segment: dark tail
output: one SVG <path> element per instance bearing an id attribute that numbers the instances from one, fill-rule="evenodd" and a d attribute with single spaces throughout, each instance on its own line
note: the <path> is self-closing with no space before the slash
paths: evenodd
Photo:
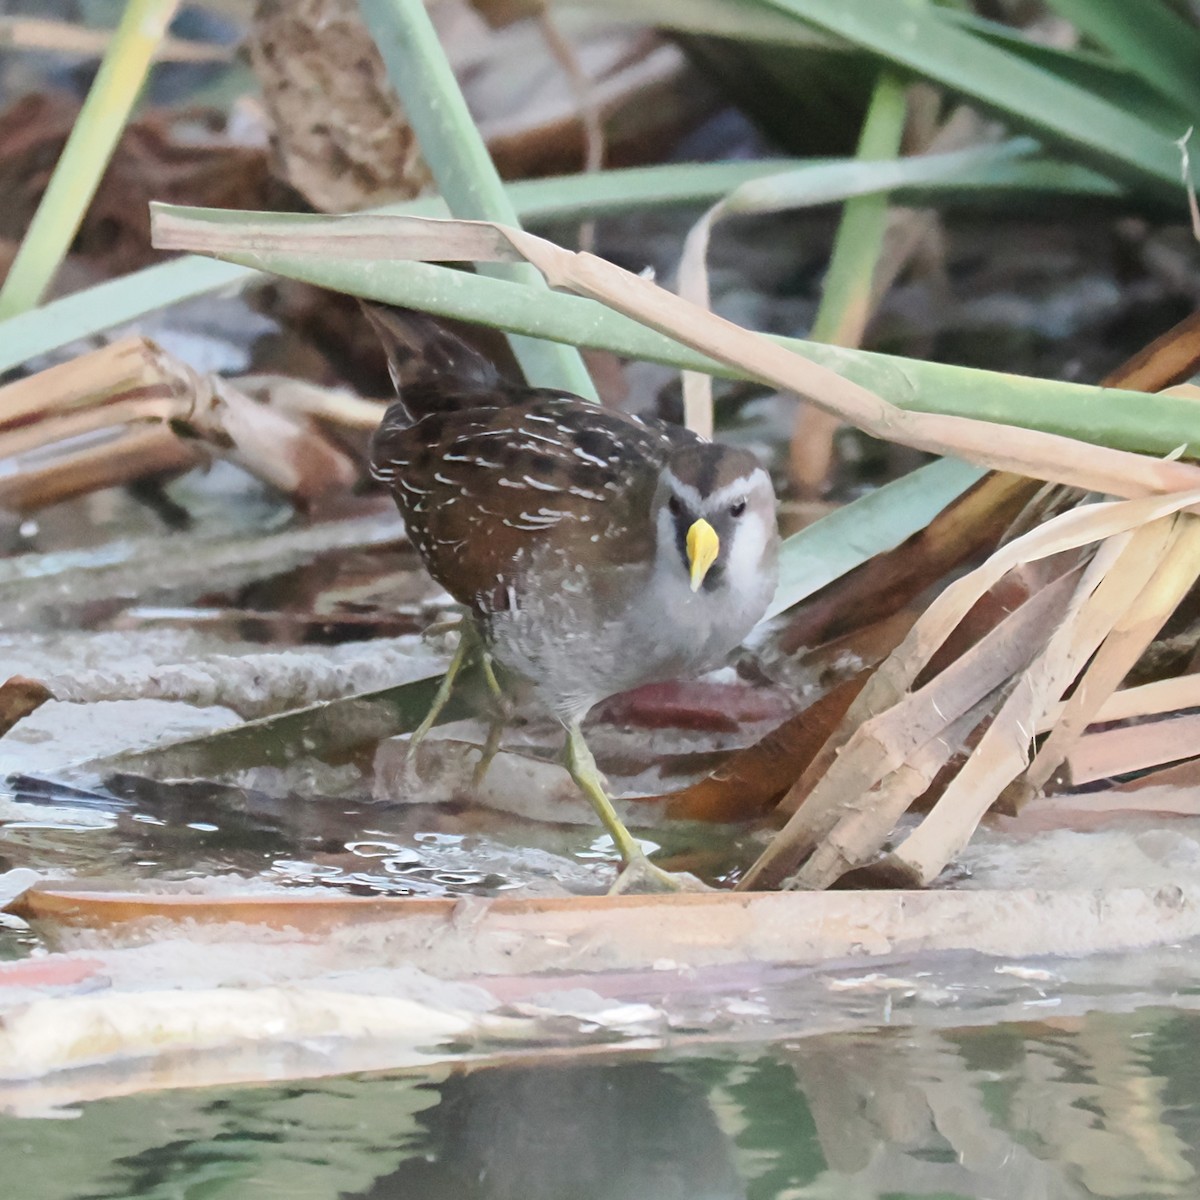
<path id="1" fill-rule="evenodd" d="M 424 313 L 363 300 L 362 306 L 387 352 L 390 375 L 401 404 L 412 422 L 434 412 L 449 412 L 479 405 L 482 394 L 500 392 L 507 387 L 492 362 L 435 318 Z"/>

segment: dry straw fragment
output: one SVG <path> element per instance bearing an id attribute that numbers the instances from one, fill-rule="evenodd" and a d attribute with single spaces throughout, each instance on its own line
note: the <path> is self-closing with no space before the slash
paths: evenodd
<path id="1" fill-rule="evenodd" d="M 890 869 L 919 884 L 929 883 L 967 843 L 981 819 L 1005 787 L 1027 767 L 1033 733 L 1043 712 L 1061 697 L 1161 560 L 1168 531 L 1155 521 L 1128 538 L 1112 538 L 1103 543 L 1055 631 L 1036 660 L 1017 680 L 1015 687 L 973 753 L 923 823 L 886 860 Z"/>
<path id="2" fill-rule="evenodd" d="M 310 427 L 305 419 L 256 402 L 218 375 L 202 375 L 142 337 L 130 337 L 0 388 L 0 505 L 24 513 L 95 489 L 166 472 L 186 470 L 205 460 L 205 452 L 220 452 L 301 504 L 331 489 L 350 487 L 359 476 L 353 461 Z"/>
<path id="3" fill-rule="evenodd" d="M 1110 697 L 1163 627 L 1200 575 L 1200 521 L 1188 514 L 1165 519 L 1171 534 L 1152 576 L 1119 618 L 1080 680 L 1070 700 L 1022 781 L 1023 799 L 1044 785 L 1089 725 L 1095 721 L 1105 700 Z"/>

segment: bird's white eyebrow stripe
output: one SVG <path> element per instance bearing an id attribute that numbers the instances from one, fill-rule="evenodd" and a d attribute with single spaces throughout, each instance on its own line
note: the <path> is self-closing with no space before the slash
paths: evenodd
<path id="1" fill-rule="evenodd" d="M 718 508 L 746 494 L 761 479 L 769 483 L 769 477 L 763 468 L 759 467 L 748 475 L 733 481 L 704 498 L 695 487 L 679 480 L 668 468 L 664 470 L 664 476 L 671 490 L 693 511 L 697 512 L 704 508 Z"/>
<path id="2" fill-rule="evenodd" d="M 703 503 L 699 492 L 694 486 L 681 482 L 668 468 L 664 470 L 663 475 L 671 491 L 693 511 L 698 511 Z"/>
<path id="3" fill-rule="evenodd" d="M 720 507 L 746 495 L 753 487 L 760 477 L 765 481 L 770 482 L 767 473 L 762 468 L 758 468 L 748 475 L 733 481 L 710 495 L 706 502 L 709 506 Z"/>

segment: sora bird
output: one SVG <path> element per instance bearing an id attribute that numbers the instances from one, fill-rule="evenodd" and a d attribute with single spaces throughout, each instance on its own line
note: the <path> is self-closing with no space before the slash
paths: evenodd
<path id="1" fill-rule="evenodd" d="M 625 864 L 620 890 L 678 886 L 670 875 L 651 865 L 616 814 L 579 725 L 597 701 L 644 684 L 699 673 L 721 664 L 764 614 L 776 588 L 778 540 L 774 493 L 769 476 L 751 453 L 705 441 L 680 426 L 615 412 L 571 394 L 507 383 L 488 359 L 429 316 L 384 306 L 364 305 L 386 347 L 399 400 L 390 406 L 371 442 L 371 472 L 391 489 L 413 543 L 433 578 L 467 609 L 485 656 L 526 681 L 566 730 L 566 765 L 612 837 Z M 442 694 L 466 653 L 465 635 Z"/>

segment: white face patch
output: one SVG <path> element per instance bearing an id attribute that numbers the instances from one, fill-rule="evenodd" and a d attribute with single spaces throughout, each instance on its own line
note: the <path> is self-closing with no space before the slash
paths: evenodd
<path id="1" fill-rule="evenodd" d="M 734 529 L 727 557 L 727 578 L 734 588 L 745 586 L 756 577 L 761 568 L 764 555 L 771 533 L 759 512 L 751 509 Z"/>
<path id="2" fill-rule="evenodd" d="M 691 516 L 711 518 L 721 532 L 719 561 L 726 570 L 715 592 L 727 594 L 754 587 L 761 574 L 763 559 L 774 533 L 774 522 L 767 519 L 762 500 L 771 494 L 770 477 L 764 469 L 758 468 L 726 485 L 703 497 L 694 486 L 678 480 L 669 469 L 664 470 L 656 517 L 656 571 L 661 578 L 688 582 L 687 564 L 681 557 L 678 539 L 678 518 L 663 501 L 672 495 L 684 504 Z M 741 500 L 748 502 L 742 516 L 731 517 L 729 510 Z"/>
<path id="3" fill-rule="evenodd" d="M 656 522 L 656 569 L 660 571 L 678 569 L 686 578 L 686 571 L 679 559 L 675 530 L 675 521 L 666 504 L 661 504 L 657 511 Z"/>

